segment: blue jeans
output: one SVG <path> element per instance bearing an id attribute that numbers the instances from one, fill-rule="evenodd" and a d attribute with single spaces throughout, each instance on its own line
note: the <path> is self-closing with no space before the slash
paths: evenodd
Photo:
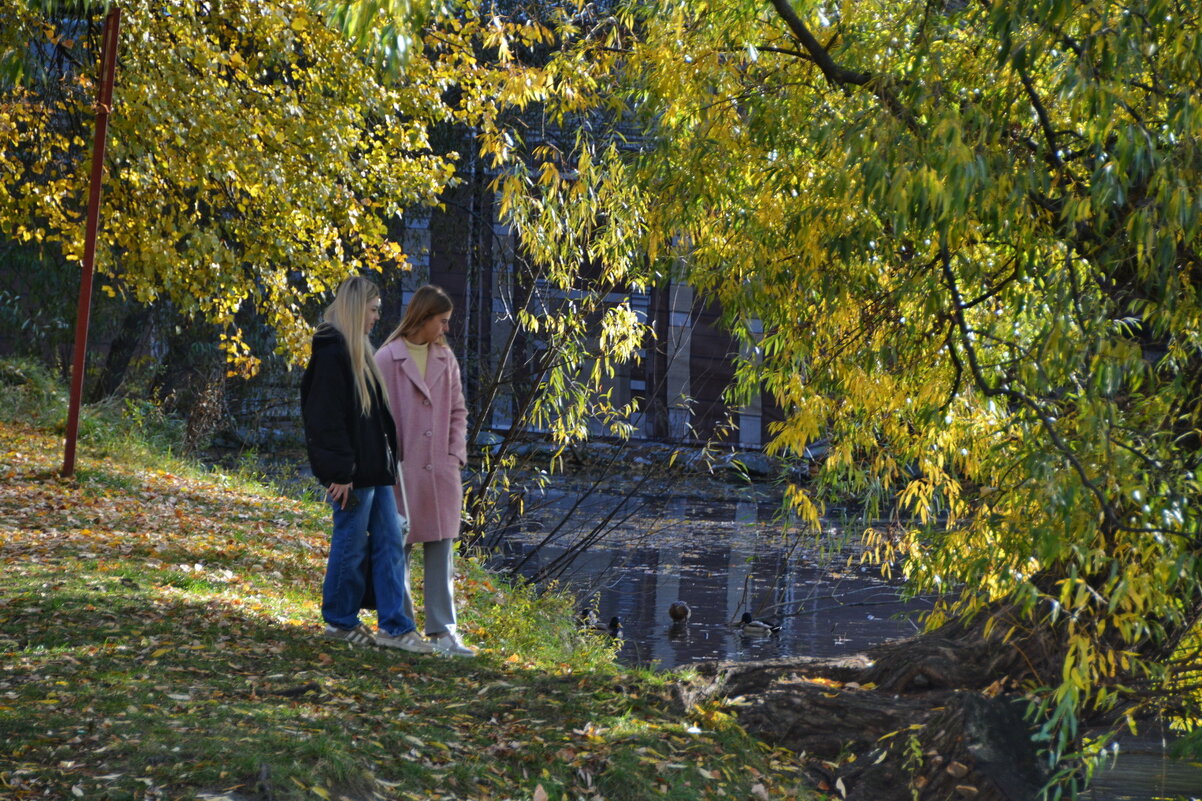
<path id="1" fill-rule="evenodd" d="M 402 536 L 392 486 L 353 488 L 353 498 L 346 510 L 333 503 L 333 532 L 323 590 L 322 613 L 326 623 L 344 629 L 352 629 L 359 625 L 359 614 L 365 591 L 364 562 L 371 544 L 372 578 L 377 606 L 379 628 L 393 637 L 415 630 L 414 620 L 405 614 L 403 606 L 406 571 Z"/>

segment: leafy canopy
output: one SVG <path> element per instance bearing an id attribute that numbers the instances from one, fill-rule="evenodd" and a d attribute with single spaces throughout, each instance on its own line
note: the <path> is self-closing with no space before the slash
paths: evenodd
<path id="1" fill-rule="evenodd" d="M 124 4 L 119 67 L 110 130 L 97 267 L 108 291 L 144 303 L 167 299 L 187 315 L 205 318 L 225 330 L 224 346 L 232 363 L 248 374 L 260 363 L 238 328 L 238 312 L 253 307 L 276 334 L 278 350 L 293 360 L 304 357 L 312 299 L 324 297 L 353 270 L 407 269 L 407 259 L 388 231 L 405 210 L 439 204 L 442 191 L 455 183 L 459 154 L 447 144 L 446 129 L 473 127 L 500 142 L 513 123 L 503 116 L 553 92 L 554 75 L 521 65 L 515 57 L 555 43 L 549 26 L 522 13 L 511 18 L 420 2 L 235 2 L 216 5 L 136 0 Z M 0 231 L 20 242 L 55 244 L 68 262 L 81 260 L 102 3 L 34 3 L 0 0 L 0 57 L 20 61 L 22 79 L 0 87 Z"/>
<path id="2" fill-rule="evenodd" d="M 743 347 L 733 401 L 768 391 L 785 411 L 769 448 L 789 458 L 821 437 L 832 443 L 816 487 L 790 490 L 795 509 L 816 525 L 826 493 L 853 494 L 908 521 L 897 539 L 869 533 L 882 561 L 898 559 L 916 589 L 960 592 L 932 620 L 1016 605 L 1024 628 L 1054 628 L 1062 649 L 1030 679 L 1053 760 L 1073 747 L 1079 719 L 1094 710 L 1160 705 L 1187 722 L 1199 718 L 1198 697 L 1181 691 L 1197 674 L 1202 581 L 1198 467 L 1202 418 L 1202 259 L 1199 255 L 1202 115 L 1196 92 L 1202 13 L 1183 3 L 1033 0 L 1019 3 L 803 2 L 640 2 L 601 21 L 547 69 L 564 78 L 551 110 L 595 113 L 568 153 L 545 151 L 499 178 L 510 216 L 535 254 L 568 282 L 583 253 L 616 282 L 645 285 L 677 268 L 697 291 L 718 300 Z"/>
<path id="3" fill-rule="evenodd" d="M 305 298 L 323 294 L 353 270 L 405 266 L 405 256 L 387 234 L 386 222 L 411 206 L 434 203 L 453 177 L 455 153 L 434 153 L 429 142 L 429 126 L 451 117 L 437 90 L 446 80 L 429 61 L 413 60 L 402 81 L 383 76 L 305 4 L 286 2 L 224 2 L 218 12 L 193 3 L 124 3 L 119 74 L 106 161 L 107 172 L 97 270 L 108 282 L 104 289 L 147 303 L 162 298 L 225 328 L 230 358 L 252 370 L 257 360 L 243 343 L 234 317 L 246 304 L 255 307 L 277 333 L 281 350 L 295 356 L 303 351 L 308 325 L 301 315 Z M 0 230 L 20 241 L 57 243 L 68 261 L 80 259 L 88 179 L 96 38 L 87 20 L 50 20 L 8 0 L 1 8 L 6 49 L 26 48 L 38 79 L 7 87 L 0 110 Z"/>

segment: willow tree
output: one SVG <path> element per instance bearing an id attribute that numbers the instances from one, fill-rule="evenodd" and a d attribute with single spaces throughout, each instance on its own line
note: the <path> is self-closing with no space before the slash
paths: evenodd
<path id="1" fill-rule="evenodd" d="M 558 74 L 574 75 L 572 103 L 602 110 L 613 125 L 583 128 L 574 150 L 507 173 L 499 185 L 516 199 L 506 207 L 536 253 L 567 281 L 585 253 L 617 283 L 640 284 L 674 264 L 697 291 L 720 301 L 728 327 L 744 342 L 732 401 L 768 391 L 786 412 L 768 447 L 786 459 L 823 437 L 832 445 L 814 485 L 790 487 L 789 500 L 801 516 L 817 525 L 825 497 L 850 495 L 895 512 L 899 526 L 867 535 L 876 559 L 903 572 L 916 590 L 951 593 L 929 624 L 957 623 L 998 642 L 995 686 L 1031 699 L 1030 718 L 1054 767 L 1083 743 L 1083 720 L 1120 721 L 1157 710 L 1186 728 L 1198 722 L 1202 599 L 1199 466 L 1202 417 L 1202 263 L 1198 240 L 1202 197 L 1201 11 L 1179 2 L 753 2 L 647 2 L 616 11 L 563 52 Z"/>

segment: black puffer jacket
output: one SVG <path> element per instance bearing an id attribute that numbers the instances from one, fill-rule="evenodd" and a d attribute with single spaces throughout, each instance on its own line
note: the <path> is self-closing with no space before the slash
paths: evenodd
<path id="1" fill-rule="evenodd" d="M 373 401 L 371 415 L 362 414 L 355 387 L 348 347 L 341 333 L 328 324 L 322 324 L 315 332 L 312 343 L 312 353 L 301 382 L 301 401 L 306 443 L 312 471 L 323 485 L 352 483 L 356 488 L 391 485 L 396 482 L 395 452 L 396 448 L 395 428 L 380 388 L 372 386 Z"/>

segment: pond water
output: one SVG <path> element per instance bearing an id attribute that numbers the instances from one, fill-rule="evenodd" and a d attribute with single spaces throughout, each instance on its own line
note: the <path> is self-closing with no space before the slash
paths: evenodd
<path id="1" fill-rule="evenodd" d="M 777 505 L 752 501 L 727 503 L 690 499 L 641 499 L 630 501 L 603 496 L 588 499 L 566 523 L 563 515 L 578 499 L 555 495 L 526 519 L 524 532 L 514 532 L 503 541 L 501 562 L 529 577 L 550 577 L 570 586 L 603 623 L 618 616 L 622 627 L 621 659 L 628 663 L 667 668 L 708 660 L 757 659 L 796 655 L 833 656 L 853 652 L 889 639 L 916 633 L 915 614 L 931 607 L 928 599 L 902 599 L 900 581 L 883 579 L 877 569 L 852 563 L 843 551 L 823 555 L 794 535 L 782 535 L 773 520 Z M 747 637 L 734 625 L 744 612 L 781 626 L 779 633 L 769 637 Z M 596 537 L 597 521 L 617 509 L 620 513 L 601 539 L 568 563 L 567 557 L 589 537 Z M 691 613 L 687 625 L 673 624 L 667 610 L 676 600 L 687 604 Z"/>
<path id="2" fill-rule="evenodd" d="M 623 635 L 619 658 L 628 663 L 668 668 L 709 660 L 750 660 L 799 655 L 822 657 L 845 655 L 918 631 L 917 616 L 932 606 L 933 598 L 904 598 L 899 580 L 882 577 L 878 569 L 859 564 L 853 543 L 841 539 L 837 525 L 827 532 L 825 547 L 808 537 L 783 531 L 773 501 L 725 501 L 694 497 L 648 498 L 597 494 L 585 497 L 561 491 L 547 493 L 540 503 L 528 507 L 520 522 L 495 541 L 498 562 L 529 577 L 555 580 L 571 588 L 602 622 L 618 617 Z M 1123 739 L 1116 763 L 1101 772 L 1083 798 L 1092 801 L 1151 801 L 1158 799 L 1202 801 L 1202 765 L 1168 758 L 1164 738 L 1146 737 Z M 745 611 L 780 625 L 780 632 L 768 637 L 746 637 L 733 625 Z M 672 624 L 667 609 L 675 600 L 686 602 L 692 611 L 687 625 Z"/>
<path id="3" fill-rule="evenodd" d="M 1150 730 L 1120 738 L 1118 755 L 1112 765 L 1099 772 L 1091 786 L 1081 797 L 1083 801 L 1179 801 L 1202 801 L 1202 762 L 1173 759 L 1168 754 L 1173 735 L 1169 732 Z"/>

